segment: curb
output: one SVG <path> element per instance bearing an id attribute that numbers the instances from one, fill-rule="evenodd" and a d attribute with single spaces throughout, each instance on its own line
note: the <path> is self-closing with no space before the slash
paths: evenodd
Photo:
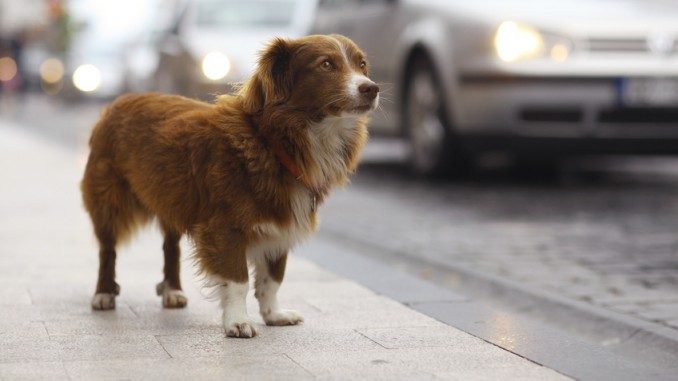
<path id="1" fill-rule="evenodd" d="M 422 259 L 404 252 L 392 253 L 375 246 L 335 232 L 321 231 L 318 238 L 338 243 L 349 250 L 319 254 L 302 249 L 303 256 L 334 272 L 354 280 L 375 291 L 407 305 L 411 308 L 454 326 L 519 355 L 573 377 L 587 379 L 634 379 L 651 377 L 655 379 L 674 379 L 678 371 L 678 331 L 582 302 L 568 299 L 545 290 L 538 290 L 463 266 L 436 262 L 429 259 Z M 528 327 L 528 336 L 519 338 L 529 343 L 523 350 L 513 342 L 504 342 L 477 325 L 479 321 L 486 322 L 502 314 Z M 436 284 L 423 280 L 415 273 L 425 271 Z M 568 345 L 567 351 L 555 344 L 552 335 Z M 540 339 L 548 345 L 534 345 Z M 439 284 L 451 286 L 442 288 Z"/>

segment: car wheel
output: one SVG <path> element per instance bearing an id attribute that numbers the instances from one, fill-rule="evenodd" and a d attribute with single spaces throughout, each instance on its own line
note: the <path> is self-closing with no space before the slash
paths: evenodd
<path id="1" fill-rule="evenodd" d="M 412 171 L 418 175 L 433 176 L 447 174 L 466 167 L 467 161 L 453 138 L 449 122 L 448 122 L 443 94 L 432 65 L 426 57 L 419 55 L 414 61 L 410 69 L 407 82 L 404 109 L 405 132 L 410 148 L 409 164 Z"/>

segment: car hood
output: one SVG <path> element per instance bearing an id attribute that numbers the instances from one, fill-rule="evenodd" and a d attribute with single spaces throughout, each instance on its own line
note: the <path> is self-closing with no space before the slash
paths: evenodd
<path id="1" fill-rule="evenodd" d="M 286 29 L 279 29 L 248 31 L 212 30 L 205 30 L 203 29 L 190 32 L 185 35 L 185 43 L 195 60 L 200 60 L 208 53 L 212 51 L 219 51 L 227 55 L 231 61 L 236 77 L 247 78 L 252 73 L 257 62 L 258 54 L 273 37 L 296 37 L 300 34 L 294 30 Z"/>
<path id="2" fill-rule="evenodd" d="M 493 25 L 505 20 L 513 20 L 529 23 L 543 30 L 567 33 L 574 36 L 627 36 L 645 35 L 653 33 L 678 33 L 678 3 L 670 0 L 478 0 L 470 2 L 462 1 L 417 0 L 411 2 L 429 7 L 438 12 L 443 12 L 457 18 L 462 17 Z"/>

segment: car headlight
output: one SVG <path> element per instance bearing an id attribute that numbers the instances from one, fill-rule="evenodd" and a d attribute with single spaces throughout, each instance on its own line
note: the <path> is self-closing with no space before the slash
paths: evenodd
<path id="1" fill-rule="evenodd" d="M 231 63 L 228 57 L 224 53 L 215 51 L 209 53 L 203 58 L 201 67 L 202 71 L 206 78 L 215 81 L 220 80 L 227 76 L 231 69 Z"/>
<path id="2" fill-rule="evenodd" d="M 72 77 L 72 81 L 76 88 L 84 92 L 90 92 L 94 91 L 100 87 L 101 83 L 101 73 L 99 69 L 95 66 L 90 64 L 83 64 L 78 67 L 74 72 Z"/>
<path id="3" fill-rule="evenodd" d="M 505 62 L 514 62 L 523 59 L 527 59 L 536 57 L 542 54 L 544 49 L 544 39 L 541 33 L 533 27 L 512 21 L 506 21 L 501 24 L 497 30 L 494 40 L 494 44 L 498 57 Z"/>

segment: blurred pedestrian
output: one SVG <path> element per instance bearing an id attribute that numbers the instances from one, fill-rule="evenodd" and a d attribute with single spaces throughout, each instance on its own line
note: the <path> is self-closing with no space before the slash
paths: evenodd
<path id="1" fill-rule="evenodd" d="M 23 73 L 23 50 L 26 43 L 31 37 L 45 27 L 48 15 L 47 9 L 48 3 L 44 0 L 0 0 L 0 86 L 2 86 L 3 92 L 20 90 L 24 88 L 25 84 Z"/>

